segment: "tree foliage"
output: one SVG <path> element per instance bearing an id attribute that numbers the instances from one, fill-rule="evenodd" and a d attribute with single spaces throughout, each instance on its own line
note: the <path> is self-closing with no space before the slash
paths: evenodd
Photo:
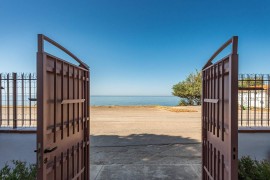
<path id="1" fill-rule="evenodd" d="M 254 86 L 258 87 L 262 87 L 263 85 L 263 78 L 261 77 L 256 77 L 256 80 L 255 77 L 241 77 L 239 81 L 238 80 L 238 84 L 239 88 L 256 87 Z"/>
<path id="2" fill-rule="evenodd" d="M 201 82 L 202 84 L 201 78 L 201 74 L 200 72 L 196 70 L 196 72 L 194 73 L 189 74 L 187 78 L 183 81 L 180 82 L 174 85 L 172 89 L 173 90 L 172 94 L 181 98 L 182 98 L 179 104 L 180 105 L 200 105 L 201 103 Z"/>

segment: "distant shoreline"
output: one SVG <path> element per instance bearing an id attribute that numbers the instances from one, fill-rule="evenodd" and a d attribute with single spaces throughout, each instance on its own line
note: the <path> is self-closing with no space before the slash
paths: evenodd
<path id="1" fill-rule="evenodd" d="M 155 109 L 164 110 L 172 112 L 199 112 L 201 110 L 201 106 L 169 106 L 151 105 L 136 105 L 132 106 L 90 106 L 90 109 L 116 109 L 122 110 L 135 109 Z"/>

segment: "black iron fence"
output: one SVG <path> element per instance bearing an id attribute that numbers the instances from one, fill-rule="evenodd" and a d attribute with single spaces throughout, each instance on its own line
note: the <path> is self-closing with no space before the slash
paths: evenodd
<path id="1" fill-rule="evenodd" d="M 37 123 L 36 110 L 36 74 L 26 73 L 16 74 L 18 73 L 7 73 L 5 74 L 1 73 L 0 76 L 0 130 L 7 129 L 12 129 L 32 127 L 36 127 Z"/>
<path id="2" fill-rule="evenodd" d="M 0 129 L 8 129 L 27 128 L 29 127 L 36 128 L 37 123 L 36 91 L 36 74 L 32 73 L 5 73 L 7 74 L 0 73 Z M 239 89 L 238 94 L 238 123 L 240 127 L 270 127 L 270 74 L 239 74 L 238 85 Z"/>
<path id="3" fill-rule="evenodd" d="M 238 118 L 239 126 L 256 127 L 256 126 L 261 127 L 266 127 L 270 126 L 270 116 L 269 105 L 270 91 L 269 87 L 270 83 L 270 74 L 240 74 L 238 84 L 239 89 L 238 94 L 238 105 L 239 103 L 238 109 L 239 113 Z"/>

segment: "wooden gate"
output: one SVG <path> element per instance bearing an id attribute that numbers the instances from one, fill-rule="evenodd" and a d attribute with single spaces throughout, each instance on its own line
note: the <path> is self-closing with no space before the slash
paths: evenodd
<path id="1" fill-rule="evenodd" d="M 54 41 L 43 35 L 39 34 L 38 39 L 37 66 L 37 154 L 38 180 L 79 179 L 89 179 L 89 93 L 89 67 L 66 49 Z M 44 40 L 65 52 L 79 63 L 78 66 L 70 63 L 48 53 L 44 51 Z"/>
<path id="2" fill-rule="evenodd" d="M 215 52 L 213 56 L 208 60 L 202 71 L 202 127 L 202 180 L 234 180 L 238 179 L 238 111 L 238 107 L 237 103 L 238 99 L 238 56 L 237 51 L 238 41 L 238 37 L 234 36 Z M 233 46 L 230 54 L 215 63 L 211 63 L 215 57 L 229 45 Z"/>

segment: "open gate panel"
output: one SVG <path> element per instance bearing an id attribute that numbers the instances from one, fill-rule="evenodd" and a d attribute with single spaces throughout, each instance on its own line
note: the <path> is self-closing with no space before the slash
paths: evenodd
<path id="1" fill-rule="evenodd" d="M 202 112 L 202 140 L 203 164 L 202 168 L 203 174 L 203 179 L 220 180 L 232 180 L 237 179 L 237 164 L 238 158 L 237 153 L 238 145 L 238 136 L 237 111 L 238 109 L 237 104 L 238 82 L 238 56 L 234 51 L 230 54 L 214 64 L 210 63 L 219 52 L 209 61 L 202 71 L 202 87 L 203 91 L 202 98 L 203 102 L 202 103 L 203 107 Z M 237 43 L 236 37 L 235 37 L 225 44 L 226 46 L 221 48 L 221 50 L 231 43 Z M 236 45 L 233 44 L 233 51 Z"/>
<path id="2" fill-rule="evenodd" d="M 42 51 L 38 53 L 38 139 L 38 144 L 37 144 L 39 152 L 37 153 L 38 171 L 38 176 L 41 179 L 58 179 L 89 179 L 89 107 L 89 72 L 86 68 L 74 65 L 61 59 Z"/>

